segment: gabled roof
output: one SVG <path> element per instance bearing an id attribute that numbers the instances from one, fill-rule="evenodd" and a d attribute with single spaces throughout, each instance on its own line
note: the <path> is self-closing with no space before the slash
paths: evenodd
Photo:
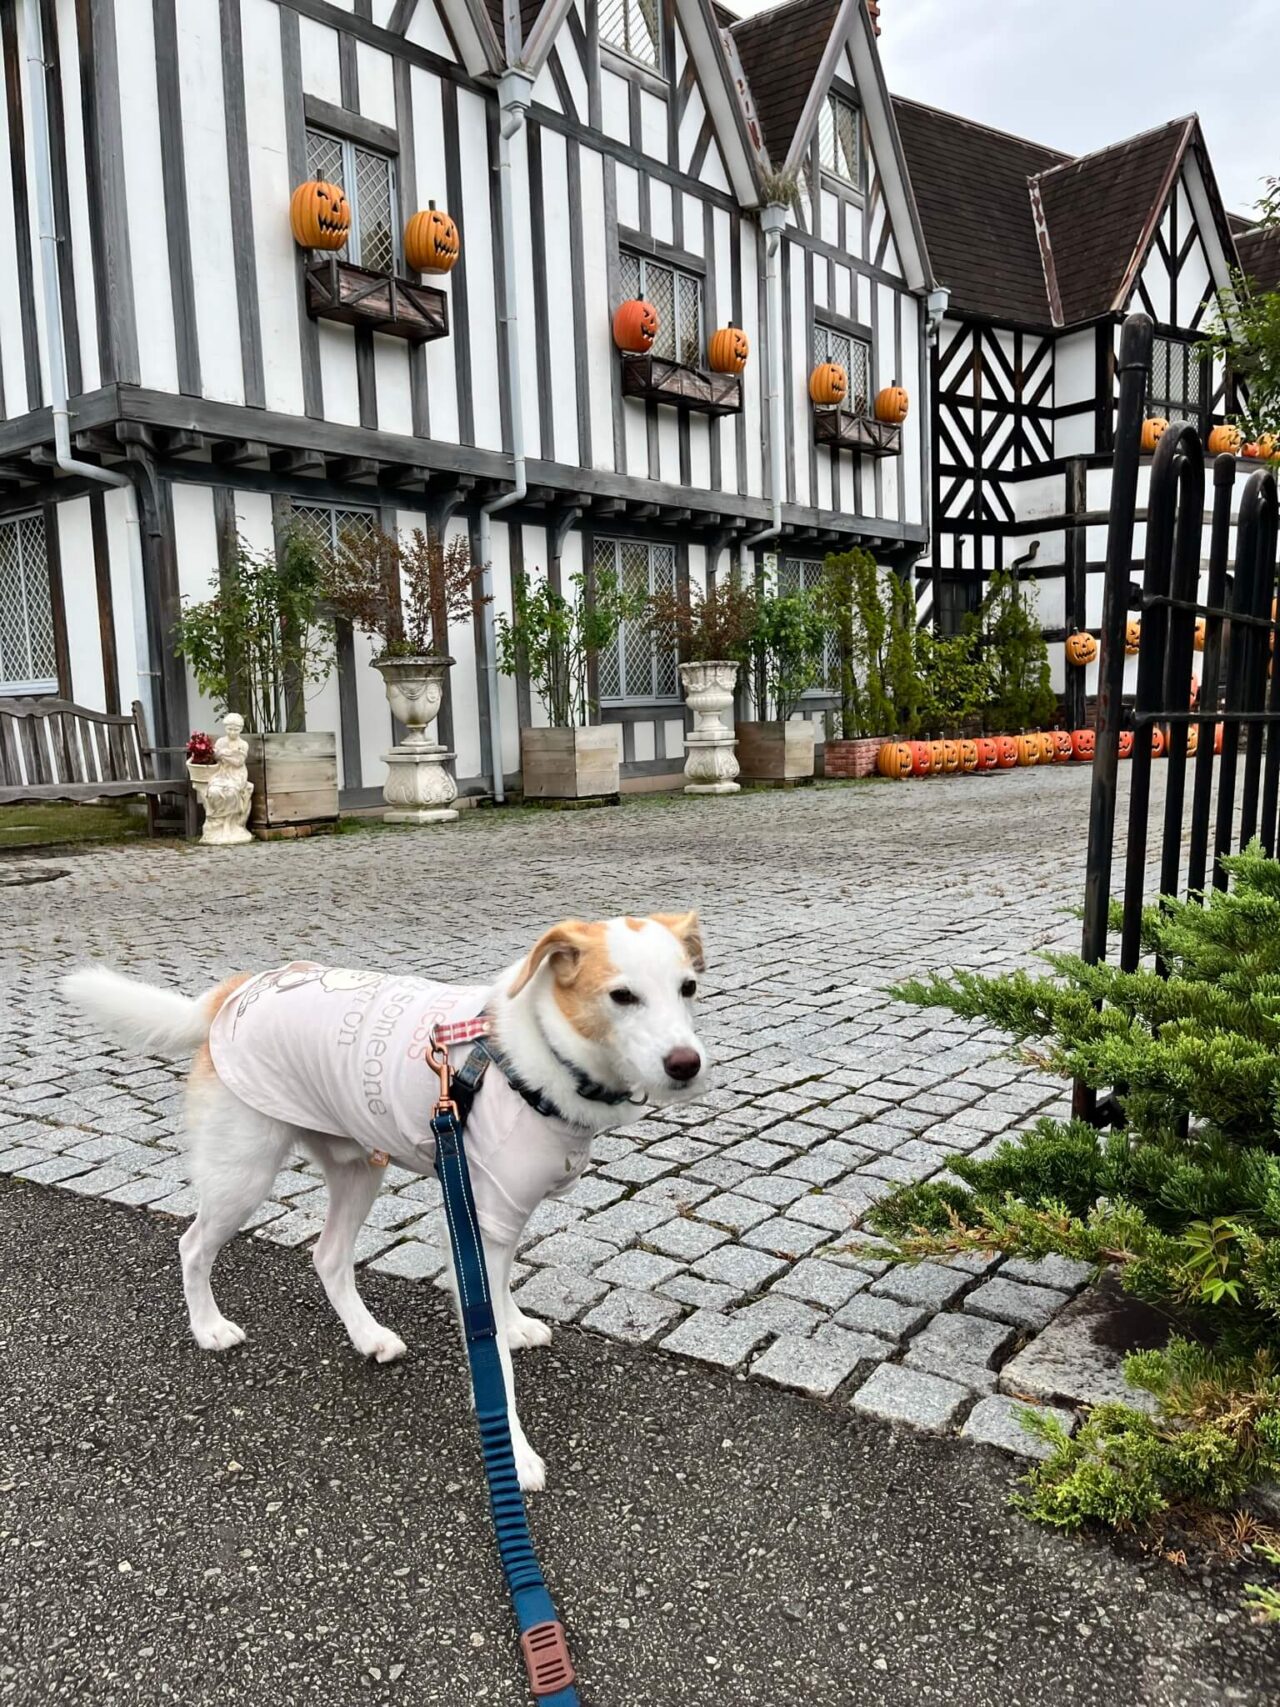
<path id="1" fill-rule="evenodd" d="M 840 12 L 842 0 L 792 0 L 787 4 L 777 6 L 731 26 L 730 33 L 752 93 L 756 113 L 772 165 L 780 170 L 786 161 Z"/>
<path id="2" fill-rule="evenodd" d="M 1252 228 L 1237 232 L 1235 240 L 1242 273 L 1259 288 L 1265 291 L 1280 291 L 1280 226 L 1268 228 Z"/>
<path id="3" fill-rule="evenodd" d="M 894 96 L 893 106 L 935 277 L 950 290 L 952 308 L 998 318 L 1039 323 L 1047 320 L 1048 308 L 1044 272 L 1031 213 L 1028 185 L 1030 177 L 1071 158 L 1065 154 L 916 102 Z"/>

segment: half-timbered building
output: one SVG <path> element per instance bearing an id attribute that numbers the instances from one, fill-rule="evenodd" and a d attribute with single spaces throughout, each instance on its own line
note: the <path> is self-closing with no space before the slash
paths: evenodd
<path id="1" fill-rule="evenodd" d="M 629 585 L 684 588 L 736 566 L 802 584 L 827 549 L 857 541 L 905 573 L 924 549 L 931 475 L 925 394 L 931 279 L 866 0 L 800 0 L 745 23 L 706 0 L 19 0 L 0 9 L 6 92 L 0 150 L 0 363 L 0 693 L 53 693 L 112 711 L 140 697 L 164 744 L 211 719 L 171 642 L 182 599 L 205 597 L 238 536 L 265 549 L 292 523 L 330 541 L 353 520 L 465 533 L 490 572 L 496 610 L 510 611 L 515 575 L 569 579 L 615 568 Z M 490 624 L 480 615 L 446 635 L 456 662 L 441 726 L 463 792 L 497 791 L 518 772 L 520 727 L 546 718 L 526 680 L 496 680 Z M 597 667 L 595 717 L 620 724 L 627 777 L 678 772 L 685 721 L 672 660 L 628 633 Z M 391 718 L 364 639 L 339 630 L 336 673 L 304 706 L 307 727 L 338 730 L 342 799 L 352 805 L 378 798 Z M 313 176 L 342 185 L 354 216 L 345 250 L 324 256 L 298 247 L 290 231 L 290 192 Z M 420 276 L 405 265 L 405 221 L 432 202 L 452 215 L 462 252 L 447 276 Z M 623 359 L 610 338 L 613 311 L 640 292 L 660 308 L 660 337 L 648 356 Z M 745 328 L 753 353 L 740 379 L 707 375 L 707 336 L 727 323 Z M 817 358 L 845 364 L 852 383 L 844 410 L 816 412 L 806 382 Z M 917 407 L 891 432 L 872 418 L 877 389 L 905 385 Z"/>

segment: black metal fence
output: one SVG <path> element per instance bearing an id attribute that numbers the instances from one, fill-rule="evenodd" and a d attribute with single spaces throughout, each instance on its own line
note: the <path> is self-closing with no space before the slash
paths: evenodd
<path id="1" fill-rule="evenodd" d="M 1171 424 L 1157 445 L 1150 472 L 1143 581 L 1135 582 L 1133 554 L 1143 423 L 1153 328 L 1146 315 L 1129 318 L 1122 331 L 1119 394 L 1104 589 L 1082 953 L 1090 963 L 1106 958 L 1122 728 L 1133 734 L 1119 962 L 1128 971 L 1139 964 L 1141 921 L 1154 828 L 1159 850 L 1158 894 L 1172 896 L 1227 884 L 1222 859 L 1258 836 L 1268 853 L 1275 853 L 1280 785 L 1280 669 L 1271 669 L 1276 637 L 1278 487 L 1274 473 L 1262 468 L 1249 475 L 1240 495 L 1234 564 L 1229 567 L 1235 486 L 1240 472 L 1235 456 L 1221 455 L 1213 463 L 1213 500 L 1206 584 L 1201 598 L 1206 466 L 1199 434 L 1190 424 Z M 1133 612 L 1140 620 L 1136 689 L 1131 710 L 1122 700 L 1127 628 Z M 1152 824 L 1153 749 L 1164 743 L 1164 809 L 1158 827 Z M 1203 661 L 1198 703 L 1191 709 L 1190 693 L 1199 624 Z M 1093 1095 L 1077 1084 L 1076 1112 L 1096 1117 Z"/>

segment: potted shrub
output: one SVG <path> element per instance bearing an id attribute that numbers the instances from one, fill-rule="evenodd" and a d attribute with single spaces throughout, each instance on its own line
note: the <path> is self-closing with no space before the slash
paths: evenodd
<path id="1" fill-rule="evenodd" d="M 217 763 L 213 739 L 207 732 L 192 731 L 185 748 L 186 768 L 198 800 L 203 801 L 203 791 Z"/>
<path id="2" fill-rule="evenodd" d="M 523 664 L 549 716 L 550 726 L 521 729 L 522 788 L 525 799 L 586 799 L 616 796 L 620 789 L 621 734 L 618 725 L 588 725 L 588 664 L 593 655 L 616 639 L 621 622 L 642 618 L 646 599 L 623 591 L 613 573 L 600 572 L 590 598 L 582 574 L 571 577 L 572 597 L 567 597 L 541 577 L 516 576 L 513 589 L 513 620 L 497 617 L 498 668 L 513 677 Z"/>
<path id="3" fill-rule="evenodd" d="M 305 691 L 326 681 L 334 662 L 331 625 L 320 618 L 323 564 L 319 550 L 297 529 L 286 530 L 274 552 L 254 552 L 240 536 L 208 599 L 186 604 L 175 628 L 175 649 L 189 664 L 201 690 L 221 712 L 235 712 L 245 718 L 249 777 L 254 787 L 250 826 L 258 836 L 307 833 L 317 826 L 335 822 L 339 813 L 335 733 L 305 730 Z"/>
<path id="4" fill-rule="evenodd" d="M 865 777 L 874 774 L 881 745 L 914 724 L 917 693 L 912 647 L 916 621 L 913 591 L 907 578 L 881 569 L 870 552 L 856 547 L 846 552 L 829 554 L 824 561 L 820 592 L 823 611 L 838 654 L 840 708 L 833 716 L 835 728 L 824 745 L 824 774 L 829 777 Z"/>
<path id="5" fill-rule="evenodd" d="M 982 649 L 989 673 L 988 701 L 982 715 L 987 732 L 1011 734 L 1051 723 L 1057 713 L 1057 698 L 1052 689 L 1048 648 L 1028 592 L 1033 583 L 1022 582 L 1006 569 L 991 576 L 979 615 Z"/>
<path id="6" fill-rule="evenodd" d="M 811 779 L 815 770 L 815 728 L 808 718 L 792 718 L 804 694 L 821 681 L 825 660 L 826 624 L 819 596 L 808 591 L 768 595 L 759 599 L 751 649 L 756 671 L 759 708 L 773 715 L 762 720 L 737 723 L 741 773 L 749 779 L 785 783 Z"/>
<path id="7" fill-rule="evenodd" d="M 455 821 L 456 782 L 445 766 L 452 755 L 427 733 L 443 702 L 447 673 L 454 661 L 447 653 L 448 622 L 467 620 L 489 600 L 481 591 L 482 566 L 474 564 L 466 538 L 459 533 L 445 545 L 436 534 L 416 529 L 406 539 L 369 527 L 344 532 L 327 574 L 326 589 L 330 610 L 372 639 L 380 651 L 370 662 L 380 672 L 392 713 L 406 728 L 405 738 L 385 755 L 389 773 L 384 785 L 385 821 L 424 824 Z"/>
<path id="8" fill-rule="evenodd" d="M 676 650 L 682 684 L 696 720 L 694 729 L 686 734 L 685 792 L 693 794 L 719 794 L 739 792 L 735 731 L 723 722 L 722 714 L 732 706 L 739 668 L 748 656 L 756 621 L 757 598 L 754 589 L 730 579 L 706 589 L 691 587 L 687 603 L 676 591 L 655 597 L 650 608 L 650 628 L 657 644 Z"/>

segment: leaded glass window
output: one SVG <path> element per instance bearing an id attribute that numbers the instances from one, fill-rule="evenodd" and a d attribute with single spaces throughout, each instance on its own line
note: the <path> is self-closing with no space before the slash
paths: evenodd
<path id="1" fill-rule="evenodd" d="M 338 185 L 345 190 L 351 210 L 351 227 L 346 248 L 348 259 L 374 272 L 394 272 L 398 259 L 398 230 L 394 162 L 390 157 L 329 133 L 307 128 L 308 169 L 313 176 Z"/>
<path id="2" fill-rule="evenodd" d="M 1162 417 L 1171 422 L 1190 422 L 1201 429 L 1205 412 L 1205 365 L 1194 344 L 1158 336 L 1153 339 L 1150 388 L 1147 410 L 1149 416 Z"/>
<path id="3" fill-rule="evenodd" d="M 660 56 L 657 0 L 601 0 L 598 15 L 599 40 L 644 65 L 655 68 L 659 65 Z"/>
<path id="4" fill-rule="evenodd" d="M 703 284 L 700 278 L 652 258 L 624 250 L 620 254 L 620 281 L 623 300 L 640 297 L 652 303 L 658 314 L 660 328 L 651 350 L 654 354 L 690 367 L 702 367 L 703 363 Z"/>
<path id="5" fill-rule="evenodd" d="M 598 654 L 598 680 L 600 701 L 668 700 L 678 698 L 677 656 L 674 648 L 657 643 L 642 621 L 622 623 L 615 643 Z M 640 541 L 597 538 L 594 549 L 595 573 L 613 573 L 624 591 L 652 596 L 674 593 L 676 585 L 675 552 L 673 546 Z"/>
<path id="6" fill-rule="evenodd" d="M 38 514 L 0 523 L 0 690 L 9 693 L 43 693 L 56 691 L 58 685 L 55 640 L 44 519 Z"/>
<path id="7" fill-rule="evenodd" d="M 324 551 L 336 550 L 343 535 L 371 530 L 375 524 L 374 514 L 368 511 L 331 506 L 294 503 L 290 510 L 290 523 L 309 542 Z"/>
<path id="8" fill-rule="evenodd" d="M 842 331 L 819 323 L 814 326 L 813 349 L 813 364 L 828 362 L 837 364 L 845 370 L 848 380 L 848 391 L 843 407 L 854 415 L 865 416 L 870 412 L 871 390 L 871 351 L 867 343 Z"/>
<path id="9" fill-rule="evenodd" d="M 821 561 L 785 557 L 780 560 L 777 577 L 778 593 L 785 595 L 803 592 L 816 592 L 822 584 L 823 566 Z M 810 691 L 818 692 L 839 690 L 839 650 L 836 635 L 828 630 L 824 647 L 824 684 Z"/>
<path id="10" fill-rule="evenodd" d="M 819 121 L 819 161 L 822 169 L 852 186 L 860 187 L 862 183 L 862 149 L 860 112 L 854 104 L 836 94 L 830 94 L 821 109 Z"/>

